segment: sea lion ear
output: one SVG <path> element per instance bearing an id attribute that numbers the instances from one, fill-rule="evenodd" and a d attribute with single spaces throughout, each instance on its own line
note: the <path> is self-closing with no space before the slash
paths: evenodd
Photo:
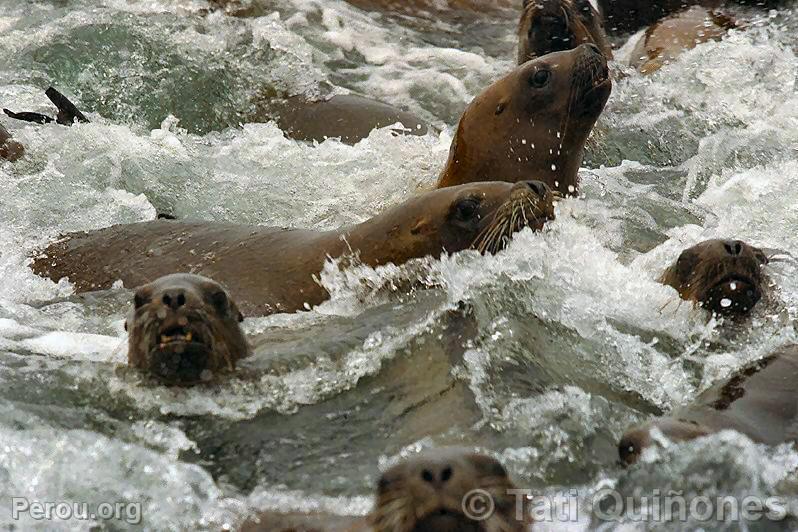
<path id="1" fill-rule="evenodd" d="M 228 313 L 230 309 L 229 299 L 226 292 L 222 289 L 218 289 L 213 291 L 212 291 L 208 297 L 208 300 L 219 313 L 224 315 Z"/>
<path id="2" fill-rule="evenodd" d="M 128 331 L 128 322 L 126 319 L 124 322 L 124 330 L 127 331 Z"/>

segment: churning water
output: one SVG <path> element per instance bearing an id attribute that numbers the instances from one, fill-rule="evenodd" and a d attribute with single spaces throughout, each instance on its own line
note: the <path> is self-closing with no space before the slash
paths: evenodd
<path id="1" fill-rule="evenodd" d="M 236 376 L 218 385 L 181 390 L 157 386 L 126 368 L 124 317 L 131 293 L 122 289 L 85 297 L 74 297 L 70 285 L 37 278 L 27 267 L 28 256 L 61 233 L 153 219 L 158 211 L 186 218 L 322 228 L 358 222 L 432 184 L 446 159 L 454 124 L 470 98 L 513 66 L 516 14 L 510 11 L 490 17 L 461 14 L 432 19 L 360 11 L 342 0 L 264 0 L 250 19 L 205 12 L 204 0 L 0 0 L 0 104 L 11 109 L 50 110 L 42 90 L 51 84 L 69 94 L 93 120 L 70 128 L 2 121 L 28 149 L 25 160 L 0 167 L 0 527 L 86 529 L 86 521 L 11 521 L 10 499 L 141 503 L 141 523 L 98 521 L 106 529 L 216 530 L 256 509 L 320 509 L 343 514 L 366 513 L 377 468 L 399 455 L 432 445 L 458 444 L 480 448 L 502 459 L 519 484 L 545 495 L 575 489 L 586 508 L 593 493 L 608 486 L 637 499 L 655 491 L 784 498 L 790 505 L 787 523 L 798 514 L 798 454 L 791 447 L 767 448 L 730 433 L 664 449 L 629 471 L 618 467 L 615 442 L 627 426 L 686 402 L 711 383 L 781 344 L 798 341 L 798 268 L 793 260 L 768 266 L 776 296 L 740 328 L 709 317 L 654 280 L 682 249 L 709 237 L 740 238 L 758 246 L 798 251 L 798 11 L 749 12 L 746 30 L 697 48 L 649 79 L 630 72 L 617 83 L 581 170 L 583 198 L 560 201 L 557 220 L 541 233 L 521 232 L 505 252 L 489 258 L 469 252 L 399 267 L 326 269 L 322 277 L 333 298 L 313 311 L 245 321 L 256 351 Z M 264 94 L 357 91 L 408 109 L 435 125 L 437 131 L 421 137 L 398 137 L 385 128 L 352 147 L 331 139 L 315 146 L 286 139 L 274 123 L 251 123 L 252 103 Z M 568 526 L 577 530 L 598 526 L 585 511 Z M 654 527 L 629 518 L 624 528 Z M 676 530 L 702 523 L 661 525 Z"/>

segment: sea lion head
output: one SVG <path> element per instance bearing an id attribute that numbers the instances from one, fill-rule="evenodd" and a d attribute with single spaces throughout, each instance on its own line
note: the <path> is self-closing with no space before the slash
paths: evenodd
<path id="1" fill-rule="evenodd" d="M 453 253 L 472 248 L 483 253 L 495 253 L 505 248 L 514 233 L 526 227 L 539 231 L 547 221 L 554 219 L 554 203 L 556 196 L 546 184 L 539 181 L 525 181 L 514 183 L 490 181 L 440 189 L 431 191 L 383 214 L 374 221 L 367 222 L 355 228 L 352 235 L 360 244 L 360 256 L 364 263 L 375 265 L 391 262 L 398 264 L 417 257 L 438 256 L 443 252 Z"/>
<path id="2" fill-rule="evenodd" d="M 650 447 L 655 443 L 651 431 L 656 428 L 669 440 L 673 442 L 681 442 L 690 440 L 710 434 L 710 430 L 695 422 L 667 417 L 663 417 L 631 429 L 623 435 L 618 445 L 619 456 L 623 465 L 630 465 L 636 463 L 645 449 Z"/>
<path id="3" fill-rule="evenodd" d="M 719 240 L 715 239 L 700 243 L 682 252 L 677 261 L 663 273 L 660 282 L 675 288 L 683 299 L 694 302 L 711 311 L 723 315 L 740 315 L 748 313 L 761 298 L 765 281 L 763 266 L 769 261 L 763 251 L 738 240 Z"/>
<path id="4" fill-rule="evenodd" d="M 249 354 L 249 346 L 239 324 L 244 318 L 223 286 L 210 279 L 193 274 L 171 274 L 136 289 L 133 306 L 125 325 L 129 335 L 128 361 L 130 365 L 146 371 L 165 383 L 180 385 L 190 385 L 210 380 L 216 373 L 234 370 L 236 361 Z"/>
<path id="5" fill-rule="evenodd" d="M 387 470 L 379 479 L 375 507 L 368 519 L 375 532 L 522 532 L 530 523 L 528 517 L 529 513 L 522 508 L 521 515 L 517 516 L 516 497 L 507 490 L 516 489 L 503 466 L 493 458 L 462 449 L 446 448 L 427 451 L 418 456 L 407 459 Z M 494 504 L 494 510 L 491 516 L 481 521 L 471 520 L 466 514 L 478 515 L 484 505 Z M 482 490 L 491 500 L 471 501 L 475 490 Z"/>
<path id="6" fill-rule="evenodd" d="M 569 50 L 587 42 L 598 46 L 607 59 L 612 59 L 612 51 L 604 29 L 601 15 L 589 0 L 524 0 L 518 30 L 519 43 L 518 48 L 518 65 L 527 61 L 553 52 Z"/>
<path id="7" fill-rule="evenodd" d="M 563 194 L 574 192 L 585 143 L 610 94 L 612 85 L 605 57 L 595 45 L 585 44 L 568 51 L 556 52 L 525 63 L 489 87 L 472 101 L 462 116 L 450 150 L 449 159 L 436 187 L 441 188 L 471 182 L 499 179 L 512 182 L 534 178 L 545 182 Z"/>

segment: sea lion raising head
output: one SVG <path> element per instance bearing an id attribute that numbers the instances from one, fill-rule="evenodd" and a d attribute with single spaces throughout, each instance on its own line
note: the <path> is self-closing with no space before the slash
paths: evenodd
<path id="1" fill-rule="evenodd" d="M 589 0 L 524 0 L 518 31 L 519 42 L 518 49 L 518 65 L 527 61 L 553 52 L 569 50 L 586 43 L 597 45 L 607 59 L 612 59 L 612 50 L 603 27 L 602 17 Z"/>
<path id="2" fill-rule="evenodd" d="M 738 240 L 708 240 L 683 251 L 675 263 L 663 273 L 659 281 L 676 289 L 683 300 L 692 301 L 713 312 L 723 315 L 742 315 L 748 313 L 762 296 L 765 279 L 762 267 L 769 262 L 763 251 Z"/>
<path id="3" fill-rule="evenodd" d="M 379 480 L 375 507 L 368 520 L 375 532 L 420 532 L 424 531 L 447 532 L 520 532 L 526 530 L 531 523 L 528 512 L 521 508 L 521 515 L 517 515 L 516 498 L 509 490 L 516 489 L 503 466 L 494 458 L 461 449 L 443 448 L 428 451 L 402 462 L 386 471 Z M 480 522 L 468 518 L 468 495 L 475 490 L 482 490 L 489 495 L 494 508 L 493 514 Z"/>
<path id="4" fill-rule="evenodd" d="M 747 436 L 755 442 L 770 445 L 776 445 L 787 442 L 798 442 L 798 385 L 798 346 L 791 344 L 762 359 L 747 365 L 703 392 L 690 404 L 676 409 L 667 417 L 657 418 L 626 432 L 618 443 L 619 456 L 623 464 L 634 464 L 644 450 L 657 443 L 654 430 L 672 442 L 688 441 L 724 430 L 734 430 Z"/>
<path id="5" fill-rule="evenodd" d="M 484 253 L 493 253 L 502 249 L 517 230 L 527 227 L 537 230 L 554 217 L 554 194 L 544 183 L 533 181 L 514 183 L 495 181 L 436 190 L 419 195 L 360 224 L 332 231 L 290 230 L 269 227 L 195 221 L 162 220 L 110 227 L 88 233 L 74 233 L 48 247 L 32 264 L 35 273 L 57 280 L 67 277 L 78 292 L 108 289 L 119 279 L 128 287 L 140 286 L 163 275 L 176 272 L 190 272 L 204 275 L 223 283 L 246 315 L 266 315 L 278 312 L 294 312 L 320 304 L 330 296 L 317 279 L 328 259 L 356 255 L 363 264 L 373 267 L 390 263 L 401 264 L 412 259 L 474 249 Z"/>
<path id="6" fill-rule="evenodd" d="M 476 181 L 500 180 L 514 182 L 534 178 L 545 182 L 552 188 L 563 194 L 575 194 L 585 143 L 610 94 L 612 85 L 605 57 L 595 45 L 585 43 L 572 50 L 552 53 L 523 64 L 489 87 L 472 101 L 462 116 L 452 143 L 447 164 L 438 181 L 438 188 L 453 186 Z"/>
<path id="7" fill-rule="evenodd" d="M 218 372 L 233 371 L 237 360 L 249 355 L 249 346 L 239 325 L 243 318 L 236 305 L 223 287 L 211 279 L 191 274 L 172 274 L 140 287 L 135 292 L 134 307 L 130 312 L 125 326 L 129 334 L 128 365 L 144 370 L 167 384 L 189 385 L 211 380 Z"/>

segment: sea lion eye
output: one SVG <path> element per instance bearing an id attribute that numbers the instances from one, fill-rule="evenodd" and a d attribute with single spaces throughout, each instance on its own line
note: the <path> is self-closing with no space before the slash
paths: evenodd
<path id="1" fill-rule="evenodd" d="M 530 77 L 529 81 L 530 85 L 536 88 L 541 88 L 545 86 L 549 81 L 552 73 L 548 70 L 538 70 Z"/>
<path id="2" fill-rule="evenodd" d="M 227 294 L 223 290 L 219 290 L 212 293 L 209 297 L 210 302 L 216 309 L 216 310 L 222 314 L 226 314 L 228 310 L 228 301 Z"/>
<path id="3" fill-rule="evenodd" d="M 149 298 L 147 297 L 143 294 L 139 292 L 136 292 L 134 296 L 134 308 L 137 309 L 141 308 L 143 306 L 149 302 Z"/>
<path id="4" fill-rule="evenodd" d="M 456 218 L 461 221 L 468 221 L 475 217 L 478 213 L 479 207 L 479 201 L 473 198 L 469 198 L 460 201 L 456 204 L 454 213 Z"/>

